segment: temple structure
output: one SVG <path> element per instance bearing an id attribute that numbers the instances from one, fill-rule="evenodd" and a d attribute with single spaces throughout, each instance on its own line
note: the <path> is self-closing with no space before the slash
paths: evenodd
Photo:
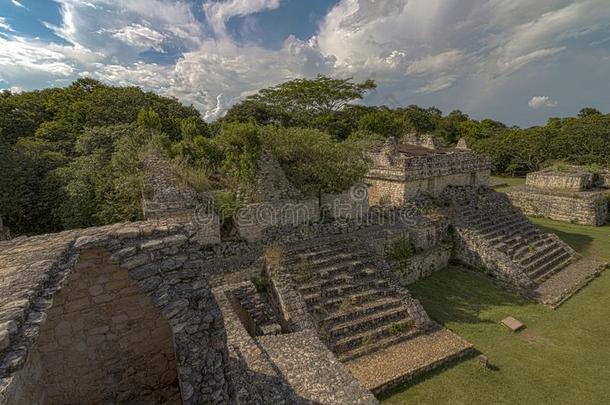
<path id="1" fill-rule="evenodd" d="M 469 150 L 463 140 L 458 148 L 447 148 L 439 146 L 432 135 L 420 135 L 410 134 L 400 139 L 389 138 L 379 151 L 371 154 L 373 166 L 365 177 L 365 181 L 369 186 L 369 205 L 391 205 L 398 206 L 419 195 L 425 195 L 435 197 L 440 196 L 447 186 L 489 186 L 491 162 L 489 158 L 477 154 Z"/>
<path id="2" fill-rule="evenodd" d="M 560 170 L 551 168 L 528 174 L 524 186 L 512 187 L 507 193 L 513 204 L 521 209 L 527 215 L 544 217 L 556 220 L 594 226 L 600 226 L 608 222 L 610 187 L 610 172 L 592 170 L 577 166 L 570 166 Z"/>

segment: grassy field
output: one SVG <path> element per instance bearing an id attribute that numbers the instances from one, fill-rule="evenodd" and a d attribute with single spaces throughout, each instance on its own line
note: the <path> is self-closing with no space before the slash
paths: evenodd
<path id="1" fill-rule="evenodd" d="M 525 177 L 508 177 L 492 176 L 491 180 L 493 184 L 507 184 L 503 187 L 498 187 L 494 189 L 497 191 L 503 191 L 507 190 L 511 186 L 521 185 L 525 184 Z"/>
<path id="2" fill-rule="evenodd" d="M 604 273 L 562 306 L 555 311 L 532 303 L 494 286 L 485 278 L 454 268 L 449 268 L 411 286 L 412 293 L 421 300 L 431 317 L 473 343 L 478 350 L 488 356 L 493 367 L 489 370 L 480 367 L 476 358 L 461 362 L 410 385 L 386 394 L 381 400 L 384 404 L 610 404 L 610 269 Z M 557 222 L 544 219 L 532 219 L 536 224 L 546 231 L 554 232 L 583 255 L 593 254 L 610 262 L 610 226 L 595 228 Z M 509 314 L 526 323 L 527 328 L 519 333 L 511 333 L 498 322 Z"/>

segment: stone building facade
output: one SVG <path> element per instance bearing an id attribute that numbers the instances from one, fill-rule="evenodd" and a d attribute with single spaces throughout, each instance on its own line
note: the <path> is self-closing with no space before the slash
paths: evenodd
<path id="1" fill-rule="evenodd" d="M 610 187 L 608 183 L 608 173 L 590 171 L 584 168 L 572 167 L 567 170 L 560 171 L 554 170 L 546 170 L 528 174 L 525 186 L 512 187 L 507 193 L 513 204 L 519 207 L 528 215 L 543 217 L 561 221 L 594 226 L 600 226 L 608 222 L 610 194 Z"/>
<path id="2" fill-rule="evenodd" d="M 420 195 L 438 197 L 447 186 L 485 186 L 489 185 L 491 163 L 488 158 L 478 155 L 466 149 L 459 149 L 441 148 L 431 141 L 431 136 L 424 137 L 419 141 L 412 135 L 398 141 L 394 138 L 389 138 L 378 152 L 371 154 L 373 165 L 366 176 L 365 181 L 369 186 L 369 205 L 400 205 Z"/>

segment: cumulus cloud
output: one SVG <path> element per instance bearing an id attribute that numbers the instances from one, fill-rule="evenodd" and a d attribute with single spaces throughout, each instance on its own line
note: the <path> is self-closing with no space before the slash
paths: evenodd
<path id="1" fill-rule="evenodd" d="M 558 102 L 552 99 L 548 96 L 534 96 L 529 100 L 528 105 L 530 108 L 535 109 L 539 109 L 545 107 L 553 108 L 558 106 Z"/>
<path id="2" fill-rule="evenodd" d="M 228 19 L 235 16 L 247 16 L 265 10 L 269 10 L 278 8 L 280 4 L 280 0 L 229 0 L 220 2 L 207 2 L 202 6 L 209 22 L 216 34 L 226 36 L 225 24 Z"/>
<path id="3" fill-rule="evenodd" d="M 379 86 L 368 100 L 377 102 L 391 100 L 393 105 L 417 103 L 423 94 L 450 108 L 476 109 L 485 107 L 498 98 L 498 92 L 508 93 L 552 69 L 561 77 L 559 59 L 578 52 L 578 62 L 589 61 L 603 76 L 602 62 L 598 53 L 609 34 L 610 8 L 605 0 L 363 0 L 340 0 L 320 21 L 316 34 L 307 40 L 288 36 L 280 49 L 268 49 L 255 40 L 238 45 L 225 25 L 233 17 L 246 17 L 283 6 L 282 0 L 230 0 L 193 3 L 165 0 L 55 0 L 61 8 L 61 23 L 46 25 L 68 44 L 46 43 L 13 31 L 7 20 L 0 17 L 0 78 L 9 85 L 27 88 L 63 83 L 83 75 L 90 75 L 113 84 L 138 85 L 195 105 L 208 120 L 220 116 L 234 103 L 259 89 L 296 77 L 314 77 L 318 74 L 376 80 Z M 553 99 L 529 100 L 539 108 L 552 106 Z M 149 50 L 169 55 L 164 61 L 148 58 Z M 523 105 L 523 93 L 513 99 Z"/>

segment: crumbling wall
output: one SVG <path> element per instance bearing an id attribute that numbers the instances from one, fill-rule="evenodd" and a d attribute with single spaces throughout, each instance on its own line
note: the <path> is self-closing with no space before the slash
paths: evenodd
<path id="1" fill-rule="evenodd" d="M 407 200 L 423 194 L 436 197 L 440 196 L 447 186 L 486 186 L 489 184 L 490 174 L 488 170 L 480 170 L 467 173 L 462 173 L 450 174 L 442 176 L 438 176 L 421 179 L 408 180 L 405 185 L 405 190 L 404 199 Z"/>
<path id="2" fill-rule="evenodd" d="M 366 183 L 370 186 L 369 205 L 402 205 L 407 201 L 422 194 L 437 197 L 449 186 L 489 186 L 491 163 L 489 158 L 464 150 L 456 150 L 440 152 L 433 152 L 419 156 L 400 155 L 392 160 L 379 158 L 379 156 L 388 156 L 383 152 L 373 156 L 374 167 L 370 169 L 365 178 Z"/>
<path id="3" fill-rule="evenodd" d="M 392 268 L 394 273 L 398 278 L 404 287 L 415 282 L 422 278 L 428 277 L 435 272 L 443 269 L 447 267 L 452 256 L 452 244 L 445 243 L 431 248 L 420 253 L 415 254 L 404 263 L 397 264 L 393 264 Z"/>
<path id="4" fill-rule="evenodd" d="M 198 241 L 202 244 L 216 244 L 221 242 L 220 220 L 213 210 L 214 198 L 212 193 L 198 193 L 181 180 L 168 160 L 156 152 L 150 152 L 143 162 L 142 167 L 144 174 L 144 182 L 142 194 L 142 203 L 144 219 L 171 220 L 185 222 L 191 222 L 198 227 Z"/>
<path id="5" fill-rule="evenodd" d="M 600 192 L 558 193 L 554 193 L 537 188 L 527 187 L 513 187 L 507 193 L 512 203 L 523 211 L 527 215 L 548 218 L 560 221 L 596 226 L 601 226 L 606 222 L 608 215 L 608 198 L 606 193 Z"/>
<path id="6" fill-rule="evenodd" d="M 280 201 L 254 204 L 250 204 L 239 210 L 234 220 L 240 236 L 244 239 L 250 242 L 254 242 L 262 240 L 265 235 L 265 231 L 271 228 L 278 227 L 296 226 L 319 221 L 320 215 L 319 201 L 316 198 L 302 201 Z"/>
<path id="7" fill-rule="evenodd" d="M 396 206 L 400 205 L 404 202 L 405 190 L 405 183 L 401 180 L 388 180 L 381 178 L 374 178 L 374 173 L 370 173 L 366 179 L 366 182 L 369 187 L 369 206 Z"/>
<path id="8" fill-rule="evenodd" d="M 549 171 L 539 171 L 541 172 L 528 173 L 526 177 L 526 185 L 536 187 L 543 189 L 552 190 L 583 191 L 593 186 L 594 175 L 591 173 L 569 173 Z"/>
<path id="9" fill-rule="evenodd" d="M 182 402 L 186 404 L 205 403 L 229 403 L 231 386 L 228 378 L 226 337 L 222 317 L 212 296 L 208 281 L 208 274 L 223 270 L 203 267 L 205 247 L 196 242 L 196 228 L 191 224 L 144 222 L 109 226 L 12 240 L 0 245 L 0 267 L 2 271 L 0 303 L 0 404 L 36 403 L 37 389 L 56 398 L 64 394 L 52 390 L 68 386 L 45 383 L 56 375 L 78 378 L 79 388 L 70 388 L 70 395 L 84 395 L 79 389 L 104 389 L 108 391 L 89 391 L 89 395 L 120 395 L 110 398 L 110 402 L 133 402 L 141 399 L 150 402 L 167 395 L 171 386 L 163 386 L 177 371 Z M 104 373 L 104 379 L 90 377 L 84 370 L 85 361 L 98 366 Z M 122 360 L 108 354 L 116 351 L 134 364 L 122 369 Z M 107 248 L 109 257 L 92 252 Z M 174 368 L 169 364 L 175 349 Z M 171 330 L 168 347 L 167 325 Z M 81 370 L 78 376 L 71 369 Z M 63 396 L 59 403 L 68 402 Z M 73 265 L 80 258 L 80 264 Z"/>
<path id="10" fill-rule="evenodd" d="M 322 212 L 327 214 L 330 218 L 341 219 L 356 219 L 365 217 L 368 213 L 369 204 L 368 193 L 368 187 L 364 184 L 356 184 L 348 190 L 341 193 L 322 193 L 320 201 L 320 205 Z"/>

